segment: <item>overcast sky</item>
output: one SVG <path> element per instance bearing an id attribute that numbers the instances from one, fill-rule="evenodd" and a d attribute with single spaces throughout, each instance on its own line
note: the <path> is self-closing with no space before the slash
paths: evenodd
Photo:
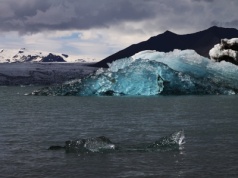
<path id="1" fill-rule="evenodd" d="M 71 55 L 86 56 L 101 59 L 126 47 L 134 43 L 146 40 L 150 37 L 162 33 L 167 30 L 180 34 L 190 33 L 206 29 L 214 25 L 226 27 L 238 28 L 238 0 L 0 0 L 0 48 L 20 48 L 25 47 L 29 49 L 35 49 L 45 51 L 65 53 Z"/>

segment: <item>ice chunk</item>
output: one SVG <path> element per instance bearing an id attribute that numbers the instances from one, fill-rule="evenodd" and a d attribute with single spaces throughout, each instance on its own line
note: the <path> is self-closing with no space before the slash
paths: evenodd
<path id="1" fill-rule="evenodd" d="M 88 138 L 86 139 L 70 140 L 65 142 L 65 146 L 51 146 L 47 149 L 50 150 L 65 150 L 67 154 L 68 153 L 75 153 L 79 154 L 92 153 L 111 153 L 116 151 L 119 152 L 137 152 L 164 151 L 179 150 L 183 149 L 183 145 L 185 142 L 185 135 L 183 130 L 182 130 L 175 132 L 167 136 L 163 137 L 156 141 L 151 143 L 129 144 L 122 143 L 122 144 L 117 143 L 117 144 L 114 143 L 110 141 L 110 139 L 104 136 Z"/>
<path id="2" fill-rule="evenodd" d="M 220 44 L 215 45 L 209 52 L 210 58 L 215 60 L 219 62 L 223 60 L 228 61 L 235 64 L 238 64 L 238 38 L 233 38 L 231 39 L 222 39 Z"/>
<path id="3" fill-rule="evenodd" d="M 158 149 L 167 148 L 171 148 L 178 147 L 178 148 L 184 144 L 185 142 L 185 137 L 184 130 L 180 130 L 180 131 L 172 133 L 171 135 L 163 137 L 157 141 L 156 141 L 147 147 L 147 148 Z"/>
<path id="4" fill-rule="evenodd" d="M 98 137 L 85 139 L 75 140 L 66 141 L 65 146 L 66 153 L 67 152 L 85 153 L 94 152 L 101 152 L 109 150 L 113 150 L 116 148 L 115 144 L 112 143 L 107 137 L 102 136 Z"/>

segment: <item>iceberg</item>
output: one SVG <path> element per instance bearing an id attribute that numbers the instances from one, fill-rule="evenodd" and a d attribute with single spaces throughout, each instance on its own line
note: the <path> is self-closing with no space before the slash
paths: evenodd
<path id="1" fill-rule="evenodd" d="M 204 94 L 238 94 L 238 66 L 225 61 L 217 62 L 201 56 L 197 54 L 194 50 L 175 50 L 172 52 L 167 53 L 149 50 L 140 52 L 128 58 L 117 60 L 109 64 L 109 68 L 107 69 L 100 68 L 94 73 L 89 75 L 85 78 L 67 82 L 62 85 L 58 86 L 49 87 L 38 90 L 32 92 L 32 95 L 53 95 L 66 96 L 70 95 L 83 96 L 97 96 L 104 95 L 119 96 L 124 95 L 135 96 L 140 95 L 144 96 L 159 95 L 184 95 L 191 94 L 195 95 Z"/>

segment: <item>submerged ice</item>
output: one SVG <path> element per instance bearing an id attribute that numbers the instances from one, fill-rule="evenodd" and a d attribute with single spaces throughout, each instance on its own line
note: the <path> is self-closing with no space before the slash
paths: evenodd
<path id="1" fill-rule="evenodd" d="M 32 95 L 76 95 L 80 96 L 103 95 L 142 95 L 146 96 L 164 94 L 164 95 L 177 94 L 236 94 L 238 91 L 238 66 L 225 61 L 217 62 L 201 56 L 192 50 L 175 50 L 172 52 L 167 53 L 154 51 L 143 51 L 138 53 L 131 57 L 118 60 L 110 64 L 108 69 L 99 69 L 94 73 L 82 79 L 71 81 L 59 86 L 44 88 L 33 92 Z"/>
<path id="2" fill-rule="evenodd" d="M 108 138 L 104 136 L 89 138 L 85 139 L 71 140 L 65 142 L 65 146 L 53 146 L 49 147 L 49 150 L 58 150 L 63 149 L 68 153 L 75 153 L 79 154 L 92 153 L 98 153 L 119 152 L 139 152 L 162 151 L 181 150 L 183 147 L 184 142 L 185 144 L 185 135 L 183 130 L 182 130 L 175 132 L 168 136 L 163 137 L 156 141 L 152 143 L 143 143 L 135 145 L 125 144 L 114 143 Z"/>
<path id="3" fill-rule="evenodd" d="M 116 146 L 106 137 L 102 136 L 98 137 L 85 139 L 75 140 L 66 141 L 65 146 L 65 148 L 66 152 L 71 153 L 69 152 L 84 153 L 97 152 L 101 152 L 109 150 L 115 150 Z"/>

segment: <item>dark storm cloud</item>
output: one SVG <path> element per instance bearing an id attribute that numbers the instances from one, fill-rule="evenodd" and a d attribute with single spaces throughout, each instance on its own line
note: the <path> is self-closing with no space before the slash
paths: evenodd
<path id="1" fill-rule="evenodd" d="M 183 26 L 183 22 L 188 24 L 197 22 L 198 23 L 203 20 L 211 21 L 207 24 L 217 21 L 216 16 L 212 17 L 203 17 L 199 20 L 199 16 L 203 16 L 204 14 L 217 13 L 217 18 L 223 19 L 222 15 L 227 16 L 223 11 L 219 17 L 219 14 L 224 6 L 237 5 L 237 0 L 225 0 L 227 1 L 219 0 L 182 0 L 178 1 L 172 0 L 17 0 L 0 0 L 1 5 L 0 8 L 0 19 L 1 23 L 0 28 L 1 31 L 17 31 L 21 33 L 33 33 L 45 30 L 59 30 L 82 29 L 86 29 L 104 27 L 110 27 L 111 25 L 126 21 L 144 21 L 150 19 L 156 19 L 155 22 L 162 22 L 160 25 L 166 28 L 170 26 Z M 232 15 L 232 9 L 228 14 Z M 152 24 L 151 26 L 154 26 L 159 24 Z"/>
<path id="2" fill-rule="evenodd" d="M 209 2 L 214 2 L 214 0 L 193 0 L 195 1 L 202 2 L 200 1 Z"/>
<path id="3" fill-rule="evenodd" d="M 86 29 L 96 27 L 106 27 L 111 24 L 119 22 L 125 20 L 142 20 L 146 18 L 150 18 L 154 16 L 154 12 L 150 10 L 143 7 L 144 1 L 120 0 L 115 1 L 109 0 L 102 0 L 98 1 L 92 0 L 43 0 L 23 0 L 19 1 L 11 0 L 0 0 L 1 6 L 2 6 L 0 16 L 1 25 L 0 28 L 2 31 L 15 30 L 22 32 L 35 32 L 43 30 L 66 29 Z M 147 2 L 149 4 L 151 3 Z"/>

